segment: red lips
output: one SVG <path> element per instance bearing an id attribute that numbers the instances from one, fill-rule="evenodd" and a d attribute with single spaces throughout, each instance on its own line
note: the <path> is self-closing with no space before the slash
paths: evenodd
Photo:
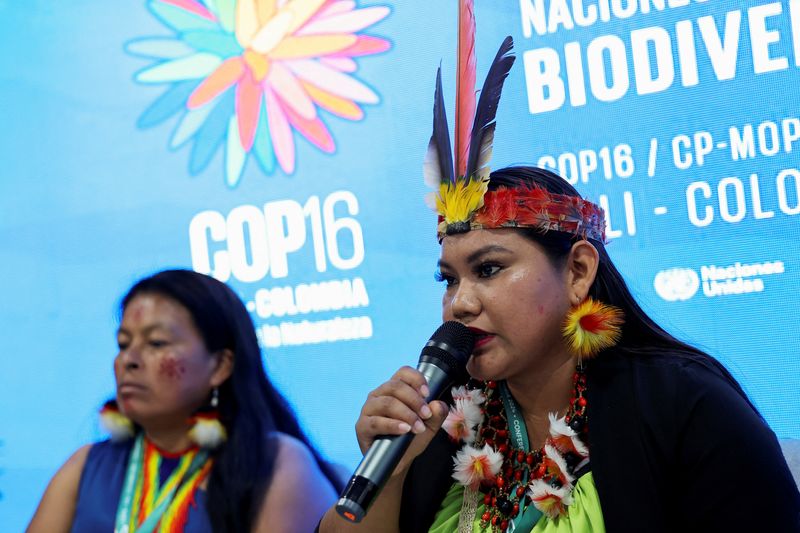
<path id="1" fill-rule="evenodd" d="M 468 328 L 475 336 L 475 341 L 474 350 L 477 350 L 492 340 L 495 336 L 495 335 L 475 327 L 470 327 Z"/>

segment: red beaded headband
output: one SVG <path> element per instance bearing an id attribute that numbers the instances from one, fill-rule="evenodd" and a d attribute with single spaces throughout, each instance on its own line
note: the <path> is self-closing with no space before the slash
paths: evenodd
<path id="1" fill-rule="evenodd" d="M 483 206 L 472 213 L 470 220 L 448 223 L 442 215 L 439 216 L 438 235 L 439 240 L 449 234 L 461 233 L 471 230 L 482 229 L 526 227 L 538 229 L 542 232 L 553 231 L 569 233 L 577 237 L 605 242 L 605 219 L 603 210 L 595 204 L 575 196 L 550 193 L 542 188 L 514 188 L 500 187 L 495 190 L 486 192 L 483 197 Z"/>

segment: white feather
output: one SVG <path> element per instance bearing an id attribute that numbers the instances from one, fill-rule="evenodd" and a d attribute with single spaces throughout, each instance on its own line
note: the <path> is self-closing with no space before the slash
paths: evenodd
<path id="1" fill-rule="evenodd" d="M 424 199 L 425 203 L 429 208 L 435 212 L 438 212 L 437 205 L 438 191 L 431 191 L 425 195 Z"/>
<path id="2" fill-rule="evenodd" d="M 227 436 L 226 430 L 219 420 L 215 419 L 207 419 L 197 418 L 193 426 L 189 432 L 190 439 L 196 444 L 202 448 L 211 449 L 215 449 L 226 440 Z"/>
<path id="3" fill-rule="evenodd" d="M 104 411 L 100 412 L 100 423 L 104 430 L 109 433 L 112 441 L 117 442 L 126 440 L 133 436 L 134 432 L 134 427 L 131 421 L 118 411 Z"/>
<path id="4" fill-rule="evenodd" d="M 436 143 L 434 137 L 431 137 L 425 157 L 423 167 L 423 175 L 425 184 L 429 187 L 438 191 L 440 185 L 442 181 L 441 168 L 438 155 L 438 148 Z M 433 207 L 435 210 L 435 203 Z"/>
<path id="5" fill-rule="evenodd" d="M 484 179 L 488 177 L 490 172 L 489 164 L 491 159 L 493 148 L 493 143 L 495 132 L 495 124 L 491 124 L 486 130 L 482 138 L 482 142 L 476 163 L 476 168 L 475 173 L 477 178 Z"/>
<path id="6" fill-rule="evenodd" d="M 529 486 L 528 495 L 533 501 L 534 506 L 549 517 L 553 519 L 566 512 L 565 508 L 573 503 L 572 493 L 572 486 L 565 485 L 557 489 L 541 479 L 534 479 Z"/>

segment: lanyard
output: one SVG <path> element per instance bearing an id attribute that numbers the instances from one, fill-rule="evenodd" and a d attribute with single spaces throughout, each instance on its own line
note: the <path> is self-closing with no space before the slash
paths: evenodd
<path id="1" fill-rule="evenodd" d="M 143 442 L 143 437 L 140 432 L 135 441 L 129 459 L 121 496 L 116 517 L 114 533 L 129 533 L 129 525 L 132 502 L 135 483 L 142 468 Z"/>
<path id="2" fill-rule="evenodd" d="M 500 381 L 500 391 L 506 414 L 510 433 L 514 440 L 514 447 L 527 453 L 530 447 L 525 423 L 518 405 L 512 396 L 505 381 Z"/>
<path id="3" fill-rule="evenodd" d="M 189 479 L 195 472 L 201 468 L 208 458 L 208 451 L 200 450 L 193 459 L 189 467 L 178 482 L 173 484 L 165 494 L 159 494 L 156 500 L 161 502 L 152 511 L 140 526 L 131 531 L 130 526 L 131 511 L 133 504 L 136 483 L 143 470 L 143 456 L 144 438 L 141 432 L 135 440 L 128 463 L 125 479 L 116 517 L 114 533 L 150 533 L 154 530 L 162 516 L 169 506 L 176 492 L 184 480 Z"/>
<path id="4" fill-rule="evenodd" d="M 530 446 L 524 419 L 518 405 L 512 396 L 505 381 L 501 381 L 498 386 L 504 406 L 509 429 L 509 433 L 513 440 L 515 448 L 523 451 L 527 454 L 530 450 Z M 520 498 L 520 512 L 517 517 L 510 520 L 506 533 L 512 533 L 518 528 L 524 532 L 529 532 L 543 514 L 532 505 L 523 506 L 524 498 Z M 523 486 L 527 484 L 528 476 L 525 472 L 521 481 Z"/>

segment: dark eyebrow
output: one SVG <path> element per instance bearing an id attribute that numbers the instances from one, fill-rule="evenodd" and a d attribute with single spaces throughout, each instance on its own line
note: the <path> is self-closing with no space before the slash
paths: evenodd
<path id="1" fill-rule="evenodd" d="M 500 245 L 494 244 L 490 244 L 478 249 L 470 254 L 466 259 L 468 264 L 472 264 L 478 261 L 482 257 L 490 253 L 513 253 L 513 251 Z M 445 267 L 446 268 L 451 268 L 451 266 L 446 262 L 440 259 L 437 264 L 439 268 Z"/>
<path id="2" fill-rule="evenodd" d="M 149 334 L 155 330 L 162 330 L 169 333 L 170 329 L 166 326 L 159 323 L 157 323 L 146 327 L 142 330 L 143 334 Z M 120 327 L 117 331 L 117 335 L 123 334 L 131 336 L 131 333 L 124 328 Z"/>

